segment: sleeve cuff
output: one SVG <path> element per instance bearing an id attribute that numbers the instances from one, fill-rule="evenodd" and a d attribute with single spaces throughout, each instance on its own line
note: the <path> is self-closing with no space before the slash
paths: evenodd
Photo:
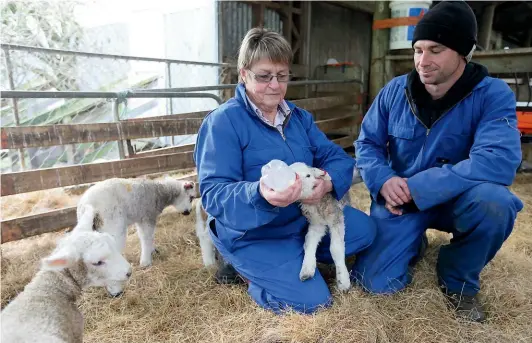
<path id="1" fill-rule="evenodd" d="M 267 201 L 261 194 L 259 190 L 260 186 L 260 181 L 250 183 L 248 190 L 249 194 L 249 198 L 254 207 L 260 210 L 273 212 L 277 212 L 279 211 L 278 207 L 274 206 Z"/>
<path id="2" fill-rule="evenodd" d="M 331 178 L 332 188 L 331 194 L 335 197 L 336 200 L 340 200 L 349 190 L 351 186 L 351 181 L 350 179 L 348 183 L 341 177 L 341 173 L 334 170 L 326 170 L 329 174 Z"/>
<path id="3" fill-rule="evenodd" d="M 396 173 L 391 173 L 380 179 L 374 183 L 371 191 L 371 195 L 374 201 L 375 201 L 380 204 L 384 204 L 385 203 L 385 199 L 380 195 L 380 191 L 385 182 L 389 180 L 391 178 L 397 175 L 394 174 Z"/>

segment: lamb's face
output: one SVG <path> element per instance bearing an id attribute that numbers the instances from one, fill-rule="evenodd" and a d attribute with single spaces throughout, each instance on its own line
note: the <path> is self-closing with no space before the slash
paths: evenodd
<path id="1" fill-rule="evenodd" d="M 117 248 L 113 237 L 108 234 L 95 231 L 74 231 L 60 241 L 53 254 L 43 260 L 43 268 L 51 270 L 60 270 L 66 268 L 70 269 L 73 276 L 76 280 L 83 288 L 94 287 L 106 287 L 109 293 L 113 296 L 117 296 L 121 294 L 126 283 L 131 275 L 131 266 Z"/>
<path id="2" fill-rule="evenodd" d="M 187 182 L 180 182 L 181 191 L 178 197 L 174 203 L 176 210 L 184 215 L 189 215 L 192 209 L 193 205 L 193 200 L 198 197 L 197 184 L 193 182 Z"/>
<path id="3" fill-rule="evenodd" d="M 316 181 L 319 179 L 330 179 L 329 175 L 325 171 L 318 168 L 310 167 L 305 164 L 300 162 L 296 162 L 289 167 L 296 172 L 301 180 L 302 186 L 301 198 L 306 198 L 312 195 Z"/>
<path id="4" fill-rule="evenodd" d="M 91 286 L 97 286 L 106 287 L 109 293 L 113 296 L 117 296 L 123 293 L 123 289 L 131 274 L 131 266 L 118 249 L 113 237 L 103 232 L 104 237 L 98 237 L 82 256 L 87 269 L 87 277 L 90 282 Z"/>

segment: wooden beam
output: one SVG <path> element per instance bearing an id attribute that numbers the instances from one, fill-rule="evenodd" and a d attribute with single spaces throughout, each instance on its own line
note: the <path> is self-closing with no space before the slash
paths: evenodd
<path id="1" fill-rule="evenodd" d="M 385 79 L 385 62 L 384 58 L 389 50 L 389 30 L 373 30 L 371 34 L 372 35 L 371 50 L 370 76 L 369 85 L 369 100 L 371 104 L 377 95 L 384 86 L 386 82 Z M 386 19 L 390 17 L 390 9 L 387 1 L 379 1 L 375 3 L 375 12 L 373 17 L 374 21 Z"/>
<path id="2" fill-rule="evenodd" d="M 310 78 L 311 73 L 310 56 L 310 51 L 311 39 L 310 39 L 312 7 L 311 2 L 305 1 L 301 3 L 301 7 L 303 15 L 299 19 L 300 26 L 301 30 L 301 44 L 299 57 L 300 59 L 298 62 L 305 66 L 305 75 L 308 75 L 307 78 Z M 305 86 L 305 98 L 309 97 L 310 86 Z"/>
<path id="3" fill-rule="evenodd" d="M 343 137 L 332 140 L 332 141 L 340 146 L 345 149 L 346 148 L 353 146 L 353 144 L 356 138 L 355 137 L 350 135 L 350 136 Z"/>
<path id="4" fill-rule="evenodd" d="M 1 242 L 2 244 L 7 242 L 14 241 L 45 233 L 52 232 L 74 226 L 77 222 L 76 211 L 76 206 L 46 212 L 2 221 L 1 224 Z"/>
<path id="5" fill-rule="evenodd" d="M 22 239 L 46 233 L 53 232 L 73 227 L 77 224 L 76 206 L 49 211 L 42 213 L 29 215 L 1 221 L 1 244 Z M 186 181 L 196 181 L 198 175 L 194 174 L 182 177 L 176 179 Z M 86 188 L 90 186 L 89 184 Z"/>
<path id="6" fill-rule="evenodd" d="M 297 40 L 296 41 L 296 42 L 293 47 L 293 52 L 294 54 L 298 53 L 301 46 L 301 40 L 299 39 Z"/>
<path id="7" fill-rule="evenodd" d="M 190 144 L 182 145 L 183 146 L 168 147 L 139 152 L 134 155 L 133 158 L 161 155 L 173 153 L 185 152 L 194 151 L 195 146 L 194 142 Z"/>
<path id="8" fill-rule="evenodd" d="M 261 3 L 253 3 L 252 6 L 252 26 L 255 27 L 264 27 L 264 22 L 265 6 L 264 2 L 259 2 Z"/>
<path id="9" fill-rule="evenodd" d="M 480 22 L 480 26 L 478 36 L 478 44 L 486 51 L 491 50 L 490 39 L 495 11 L 497 4 L 495 3 L 491 3 L 484 7 L 482 14 L 482 18 Z"/>
<path id="10" fill-rule="evenodd" d="M 296 39 L 299 40 L 300 38 L 300 34 L 298 29 L 297 26 L 293 26 L 292 28 L 292 32 Z"/>
<path id="11" fill-rule="evenodd" d="M 165 119 L 126 120 L 110 123 L 86 124 L 69 124 L 13 127 L 1 127 L 1 149 L 13 149 L 31 147 L 42 147 L 80 143 L 128 140 L 132 139 L 196 134 L 203 120 L 203 116 L 210 112 L 204 111 L 187 114 L 193 118 L 183 119 L 181 114 L 156 117 Z M 309 111 L 313 111 L 321 109 L 344 105 L 355 104 L 357 100 L 354 96 L 341 95 L 336 96 L 296 100 L 294 104 Z"/>
<path id="12" fill-rule="evenodd" d="M 472 60 L 486 66 L 490 74 L 507 73 L 515 73 L 532 72 L 532 48 L 515 48 L 515 49 L 483 51 L 475 52 L 473 55 Z M 384 58 L 392 63 L 393 76 L 404 74 L 410 72 L 414 67 L 413 55 L 388 55 Z"/>
<path id="13" fill-rule="evenodd" d="M 315 98 L 305 99 L 292 101 L 295 105 L 306 110 L 310 112 L 313 111 L 319 110 L 336 107 L 338 106 L 355 105 L 359 99 L 353 95 L 337 95 L 339 96 L 334 96 Z"/>
<path id="14" fill-rule="evenodd" d="M 284 4 L 283 3 L 268 1 L 242 1 L 245 3 L 252 4 L 250 5 L 256 4 L 260 4 L 266 7 L 267 8 L 280 12 L 283 8 Z M 292 13 L 299 15 L 301 14 L 301 9 L 297 8 L 292 8 Z"/>
<path id="15" fill-rule="evenodd" d="M 344 128 L 351 126 L 356 124 L 356 117 L 352 115 L 342 117 L 338 118 L 334 118 L 320 121 L 317 121 L 316 124 L 320 130 L 324 132 L 324 133 L 328 133 L 328 131 Z"/>
<path id="16" fill-rule="evenodd" d="M 532 47 L 532 28 L 530 28 L 527 33 L 527 35 L 524 43 L 525 47 Z"/>
<path id="17" fill-rule="evenodd" d="M 143 138 L 184 135 L 197 133 L 203 119 L 166 119 L 164 120 L 124 121 L 109 123 L 85 124 L 71 124 L 32 126 L 6 127 L 1 128 L 1 149 L 11 149 L 25 147 L 43 147 L 79 143 L 113 141 Z"/>
<path id="18" fill-rule="evenodd" d="M 292 46 L 292 34 L 293 20 L 292 13 L 293 5 L 292 1 L 288 1 L 287 3 L 284 3 L 280 6 L 282 6 L 282 11 L 283 11 L 285 15 L 283 19 L 283 35 Z"/>
<path id="19" fill-rule="evenodd" d="M 55 168 L 49 168 L 22 172 L 6 173 L 2 175 L 1 182 L 1 196 L 4 196 L 40 190 L 94 182 L 103 180 L 114 177 L 130 177 L 154 173 L 189 168 L 194 168 L 193 152 L 185 152 L 183 153 L 178 153 L 155 156 L 135 158 L 117 161 L 97 163 Z"/>
<path id="20" fill-rule="evenodd" d="M 96 183 L 86 183 L 88 184 L 83 184 L 65 187 L 63 189 L 67 195 L 81 195 L 90 187 Z M 140 177 L 152 180 L 165 175 L 171 174 L 172 172 L 176 172 L 188 170 L 191 171 L 195 170 L 195 168 L 189 168 L 185 169 L 182 169 L 178 171 L 162 172 L 158 172 L 150 174 L 141 175 L 132 177 L 132 178 L 136 178 Z M 176 179 L 180 180 L 189 181 L 196 181 L 196 172 L 188 175 L 184 176 L 177 177 Z"/>
<path id="21" fill-rule="evenodd" d="M 327 2 L 354 10 L 355 10 L 372 14 L 375 12 L 375 8 L 378 6 L 375 1 L 327 1 Z"/>

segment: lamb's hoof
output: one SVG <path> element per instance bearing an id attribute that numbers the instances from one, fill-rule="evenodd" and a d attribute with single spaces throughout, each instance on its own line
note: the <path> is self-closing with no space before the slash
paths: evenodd
<path id="1" fill-rule="evenodd" d="M 108 293 L 110 297 L 114 298 L 118 298 L 122 296 L 124 292 L 122 291 L 119 292 L 114 294 L 112 293 Z"/>
<path id="2" fill-rule="evenodd" d="M 304 265 L 302 269 L 301 269 L 299 277 L 301 281 L 305 281 L 305 280 L 313 278 L 315 274 L 315 267 L 313 268 L 306 268 Z"/>
<path id="3" fill-rule="evenodd" d="M 146 262 L 142 262 L 142 260 L 139 264 L 139 266 L 141 269 L 145 269 L 150 267 L 152 264 L 152 262 L 150 261 Z"/>
<path id="4" fill-rule="evenodd" d="M 346 280 L 348 281 L 344 280 L 337 280 L 337 288 L 342 292 L 347 292 L 351 287 L 351 283 L 349 279 Z"/>
<path id="5" fill-rule="evenodd" d="M 211 258 L 207 258 L 203 259 L 203 264 L 205 268 L 213 268 L 215 266 L 216 262 L 214 258 L 210 259 Z"/>

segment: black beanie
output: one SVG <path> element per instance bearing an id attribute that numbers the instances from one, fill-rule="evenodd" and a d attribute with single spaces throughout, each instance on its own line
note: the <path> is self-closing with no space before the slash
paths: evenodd
<path id="1" fill-rule="evenodd" d="M 463 56 L 467 56 L 471 51 L 474 45 L 477 41 L 477 22 L 473 11 L 465 1 L 442 1 L 429 10 L 421 19 L 415 27 L 413 36 L 412 47 L 417 40 L 429 40 L 434 41 L 454 50 Z"/>

